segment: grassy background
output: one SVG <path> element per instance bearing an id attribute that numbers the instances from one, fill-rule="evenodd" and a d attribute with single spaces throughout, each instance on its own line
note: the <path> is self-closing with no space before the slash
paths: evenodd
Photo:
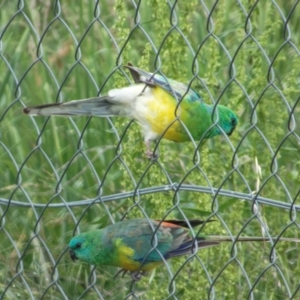
<path id="1" fill-rule="evenodd" d="M 260 205 L 258 214 L 253 205 L 247 201 L 183 190 L 150 194 L 88 206 L 67 206 L 68 202 L 92 198 L 175 182 L 226 189 L 246 193 L 257 192 L 261 196 L 288 203 L 299 204 L 300 168 L 299 117 L 300 23 L 299 19 L 300 5 L 291 13 L 294 1 L 277 0 L 280 11 L 269 1 L 201 1 L 178 1 L 171 18 L 171 9 L 165 1 L 145 0 L 140 3 L 138 17 L 132 1 L 101 1 L 97 6 L 91 1 L 80 1 L 76 4 L 68 0 L 57 2 L 31 0 L 17 5 L 16 1 L 0 1 L 0 28 L 1 32 L 0 63 L 0 198 L 19 201 L 28 204 L 39 203 L 43 204 L 66 203 L 65 208 L 0 206 L 0 294 L 4 294 L 3 299 L 60 299 L 64 298 L 73 299 L 124 299 L 131 291 L 136 299 L 275 299 L 289 299 L 294 292 L 294 299 L 300 297 L 299 286 L 300 270 L 298 245 L 286 242 L 278 243 L 272 256 L 270 243 L 239 244 L 232 248 L 232 244 L 201 250 L 195 258 L 186 262 L 187 257 L 171 260 L 168 265 L 174 274 L 183 266 L 172 283 L 167 267 L 161 267 L 155 273 L 132 286 L 129 277 L 113 280 L 116 268 L 98 267 L 93 274 L 89 265 L 72 262 L 64 251 L 74 233 L 104 226 L 119 220 L 127 213 L 128 218 L 142 217 L 144 212 L 151 218 L 201 218 L 211 216 L 217 221 L 201 230 L 208 234 L 261 235 L 263 230 L 273 236 L 298 237 L 299 228 L 296 211 Z M 160 156 L 158 163 L 151 163 L 145 158 L 143 140 L 137 125 L 124 118 L 105 119 L 97 118 L 31 118 L 20 113 L 24 106 L 91 97 L 130 82 L 127 71 L 120 67 L 128 62 L 148 70 L 159 68 L 167 76 L 192 85 L 203 97 L 206 103 L 219 102 L 233 109 L 239 117 L 239 125 L 230 139 L 215 138 L 201 147 L 199 160 L 194 158 L 196 150 L 192 143 L 179 144 L 162 140 L 159 146 Z M 294 123 L 290 118 L 290 108 L 294 109 Z M 282 16 L 289 17 L 287 28 Z"/>

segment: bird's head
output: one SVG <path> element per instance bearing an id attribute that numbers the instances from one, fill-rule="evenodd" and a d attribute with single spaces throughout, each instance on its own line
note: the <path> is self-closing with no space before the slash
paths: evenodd
<path id="1" fill-rule="evenodd" d="M 212 136 L 218 135 L 223 133 L 222 132 L 220 128 L 218 128 L 221 127 L 224 132 L 229 136 L 231 135 L 235 128 L 238 122 L 238 119 L 235 113 L 230 109 L 229 108 L 222 105 L 218 105 L 217 108 L 218 112 L 218 123 L 219 127 L 218 126 L 214 126 L 214 127 L 211 134 L 212 134 Z M 214 114 L 214 119 L 216 119 L 217 117 L 216 111 Z"/>
<path id="2" fill-rule="evenodd" d="M 69 253 L 72 260 L 75 261 L 76 259 L 93 264 L 93 257 L 94 247 L 93 247 L 95 236 L 93 236 L 93 232 L 88 232 L 76 236 L 72 238 L 69 244 Z"/>

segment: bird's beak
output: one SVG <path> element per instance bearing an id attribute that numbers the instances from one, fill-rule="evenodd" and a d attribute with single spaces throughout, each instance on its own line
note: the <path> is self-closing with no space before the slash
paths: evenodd
<path id="1" fill-rule="evenodd" d="M 76 261 L 74 260 L 78 259 L 75 253 L 72 249 L 69 250 L 70 258 L 73 260 L 71 261 Z"/>
<path id="2" fill-rule="evenodd" d="M 229 133 L 226 135 L 230 136 L 233 132 L 235 129 L 235 127 L 233 127 Z"/>

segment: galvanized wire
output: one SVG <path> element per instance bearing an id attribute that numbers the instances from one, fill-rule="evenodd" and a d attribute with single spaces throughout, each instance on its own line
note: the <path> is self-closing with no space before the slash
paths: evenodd
<path id="1" fill-rule="evenodd" d="M 117 38 L 114 28 L 109 27 L 101 10 L 101 1 L 85 2 L 86 5 L 93 5 L 93 13 L 84 31 L 77 35 L 65 19 L 62 0 L 47 4 L 34 0 L 29 4 L 21 0 L 0 5 L 14 12 L 5 24 L 0 23 L 0 61 L 5 65 L 13 82 L 9 87 L 14 96 L 1 113 L 0 122 L 5 122 L 16 104 L 23 107 L 28 106 L 27 99 L 23 97 L 22 87 L 36 65 L 42 64 L 56 89 L 56 98 L 52 101 L 63 102 L 62 93 L 74 71 L 80 67 L 91 82 L 97 94 L 102 94 L 108 81 L 120 72 L 129 84 L 130 80 L 122 67 L 125 63 L 123 57 L 135 33 L 139 32 L 150 45 L 154 59 L 154 68 L 151 72 L 162 74 L 162 52 L 169 38 L 175 33 L 181 37 L 192 56 L 192 75 L 188 84 L 189 89 L 195 81 L 201 83 L 213 104 L 219 104 L 225 93 L 235 84 L 243 93 L 245 103 L 251 107 L 250 124 L 235 147 L 225 134 L 223 138 L 232 153 L 231 168 L 218 186 L 213 186 L 203 166 L 200 147 L 205 141 L 194 141 L 180 117 L 176 118 L 186 130 L 193 146 L 192 160 L 193 164 L 180 181 L 174 181 L 172 176 L 160 159 L 149 162 L 140 176 L 136 178 L 132 165 L 128 165 L 124 156 L 126 150 L 123 146 L 134 121 L 129 121 L 121 135 L 111 119 L 107 118 L 107 122 L 112 130 L 117 143 L 115 147 L 115 154 L 101 177 L 86 151 L 84 138 L 88 129 L 92 127 L 92 118 L 88 119 L 82 129 L 72 118 L 68 118 L 74 135 L 78 137 L 76 151 L 69 154 L 73 156 L 63 165 L 58 168 L 45 148 L 45 135 L 50 122 L 50 117 L 40 126 L 38 120 L 31 117 L 31 126 L 36 131 L 35 143 L 23 161 L 15 157 L 13 146 L 4 142 L 0 136 L 0 147 L 11 162 L 15 172 L 14 185 L 9 196 L 0 198 L 0 231 L 9 242 L 17 257 L 14 273 L 1 287 L 2 299 L 10 298 L 14 287 L 20 281 L 27 297 L 31 299 L 47 299 L 55 291 L 63 300 L 68 298 L 61 269 L 66 263 L 67 247 L 57 256 L 48 245 L 44 232 L 46 228 L 43 220 L 48 211 L 64 209 L 74 225 L 72 229 L 74 234 L 79 233 L 82 220 L 92 211 L 95 205 L 101 205 L 107 217 L 112 223 L 116 221 L 113 210 L 109 205 L 128 199 L 132 201 L 122 219 L 136 209 L 146 218 L 150 219 L 141 199 L 145 195 L 150 196 L 167 193 L 173 201 L 173 206 L 164 213 L 163 220 L 176 210 L 186 219 L 185 215 L 180 205 L 182 201 L 181 192 L 195 192 L 201 195 L 211 195 L 211 217 L 218 219 L 227 233 L 233 238 L 233 244 L 229 259 L 213 277 L 203 261 L 195 251 L 190 255 L 175 273 L 164 260 L 164 267 L 169 277 L 168 292 L 168 299 L 178 299 L 176 284 L 179 277 L 191 260 L 196 260 L 200 269 L 204 272 L 209 286 L 207 290 L 207 299 L 217 299 L 216 288 L 219 279 L 228 266 L 235 262 L 246 281 L 247 299 L 255 299 L 255 290 L 266 273 L 271 269 L 280 278 L 288 299 L 298 299 L 300 284 L 292 290 L 278 262 L 276 249 L 277 241 L 273 242 L 268 226 L 261 213 L 262 207 L 276 208 L 289 213 L 289 223 L 276 234 L 281 237 L 292 226 L 298 230 L 297 215 L 300 207 L 297 203 L 300 193 L 300 188 L 294 195 L 279 175 L 278 156 L 284 144 L 291 136 L 300 144 L 300 139 L 298 131 L 299 121 L 296 117 L 300 101 L 300 97 L 292 104 L 286 97 L 280 84 L 275 80 L 276 72 L 274 65 L 283 48 L 289 46 L 300 56 L 300 52 L 293 40 L 289 23 L 298 6 L 299 0 L 289 5 L 289 15 L 284 14 L 282 7 L 275 1 L 270 1 L 284 25 L 284 41 L 277 49 L 271 59 L 267 52 L 266 45 L 261 44 L 255 36 L 251 16 L 260 0 L 256 1 L 250 8 L 242 1 L 235 1 L 245 17 L 244 29 L 245 35 L 237 49 L 228 49 L 216 31 L 216 21 L 214 14 L 220 4 L 219 1 L 198 1 L 206 16 L 206 36 L 202 37 L 200 44 L 195 48 L 181 28 L 178 12 L 180 1 L 167 1 L 169 25 L 158 47 L 146 28 L 141 15 L 142 0 L 128 2 L 133 8 L 132 25 L 124 41 Z M 264 235 L 270 239 L 271 247 L 269 260 L 267 265 L 254 281 L 247 272 L 239 255 L 231 229 L 219 212 L 221 196 L 237 202 L 248 201 L 252 215 L 238 231 L 237 236 L 242 235 L 249 224 L 254 220 L 258 222 Z M 82 50 L 86 38 L 95 24 L 100 26 L 110 38 L 111 46 L 116 52 L 115 65 L 100 83 L 84 61 L 85 54 Z M 246 140 L 253 131 L 258 134 L 271 155 L 270 174 L 259 185 L 255 192 L 242 172 L 239 154 Z M 268 66 L 266 77 L 268 83 L 254 100 L 238 77 L 235 62 L 243 46 L 250 41 L 256 45 Z M 259 120 L 257 109 L 270 87 L 277 92 L 288 113 L 288 131 L 275 149 L 258 125 Z M 214 97 L 206 82 L 198 75 L 200 69 L 198 59 L 207 43 L 213 38 L 229 62 L 229 77 L 218 97 Z M 20 16 L 35 38 L 36 48 L 36 57 L 27 67 L 21 75 L 11 58 L 5 51 L 7 32 Z M 43 44 L 48 35 L 57 23 L 71 37 L 75 50 L 74 60 L 62 80 L 58 80 L 54 70 L 49 63 Z M 23 176 L 30 161 L 37 154 L 41 155 L 46 161 L 55 179 L 55 191 L 47 202 L 32 199 L 25 184 L 30 180 Z M 87 199 L 80 195 L 78 200 L 67 199 L 63 194 L 63 184 L 71 167 L 79 158 L 84 160 L 97 184 L 97 197 Z M 11 225 L 14 221 L 10 215 L 11 211 L 21 208 L 24 214 L 28 213 L 34 221 L 30 238 L 22 242 L 22 248 L 16 239 Z M 104 186 L 105 181 L 116 164 L 119 164 L 130 179 L 132 186 L 126 190 L 107 195 Z M 29 279 L 31 270 L 26 268 L 26 260 L 32 248 L 39 249 L 39 260 L 44 262 L 42 273 L 46 281 L 41 290 L 37 292 Z M 92 267 L 82 293 L 76 298 L 83 299 L 92 296 L 99 299 L 108 299 L 98 280 L 97 268 Z M 36 27 L 28 11 L 37 11 L 40 5 L 53 19 L 42 29 Z M 274 199 L 262 196 L 265 186 L 275 178 L 283 190 L 285 199 Z M 154 166 L 164 175 L 166 184 L 144 187 L 144 179 L 150 176 Z M 230 190 L 225 186 L 230 177 L 237 174 L 245 186 L 245 191 Z M 196 170 L 205 180 L 206 186 L 186 183 L 186 179 Z M 137 282 L 131 282 L 125 299 L 141 299 Z M 113 147 L 108 146 L 97 151 L 99 156 Z M 154 147 L 154 151 L 159 149 L 160 139 Z M 155 250 L 157 241 L 153 238 L 152 246 Z M 23 194 L 23 200 L 19 199 L 19 192 Z M 179 108 L 182 99 L 177 99 Z M 79 213 L 74 211 L 79 208 L 83 210 Z M 217 123 L 217 112 L 214 108 Z M 49 8 L 53 4 L 51 12 Z"/>

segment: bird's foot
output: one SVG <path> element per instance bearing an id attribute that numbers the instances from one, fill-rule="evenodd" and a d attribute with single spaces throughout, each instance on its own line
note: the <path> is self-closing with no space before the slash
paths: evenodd
<path id="1" fill-rule="evenodd" d="M 147 273 L 143 271 L 134 271 L 136 272 L 131 271 L 130 274 L 133 281 L 140 281 L 143 275 L 144 277 Z M 115 280 L 120 274 L 123 279 L 124 276 L 128 271 L 124 269 L 120 269 L 116 274 L 114 277 Z"/>
<path id="2" fill-rule="evenodd" d="M 148 159 L 150 159 L 154 161 L 158 159 L 159 155 L 158 150 L 155 152 L 151 150 L 151 141 L 145 141 L 146 148 L 146 152 L 145 153 Z"/>
<path id="3" fill-rule="evenodd" d="M 147 272 L 141 271 L 137 271 L 135 272 L 130 272 L 131 276 L 133 281 L 140 281 L 143 276 L 147 275 Z"/>
<path id="4" fill-rule="evenodd" d="M 149 152 L 148 149 L 145 153 L 148 159 L 153 160 L 153 161 L 157 160 L 158 156 L 159 156 L 158 154 L 153 152 L 153 151 L 150 150 Z"/>
<path id="5" fill-rule="evenodd" d="M 124 276 L 128 271 L 124 269 L 120 269 L 116 274 L 114 277 L 115 280 L 122 272 L 121 278 L 122 277 L 123 279 Z"/>

